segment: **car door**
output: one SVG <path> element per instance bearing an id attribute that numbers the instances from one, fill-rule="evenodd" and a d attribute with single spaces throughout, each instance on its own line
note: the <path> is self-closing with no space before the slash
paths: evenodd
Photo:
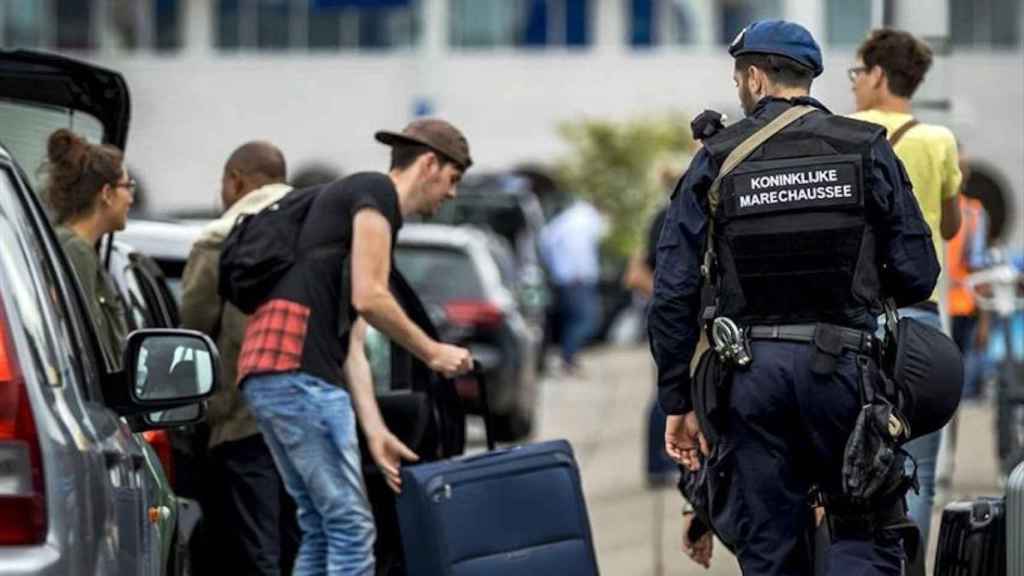
<path id="1" fill-rule="evenodd" d="M 34 378 L 25 377 L 25 384 L 33 398 L 46 486 L 45 497 L 50 540 L 55 542 L 65 564 L 53 574 L 146 574 L 146 495 L 140 470 L 145 458 L 128 426 L 102 402 L 101 379 L 111 377 L 107 359 L 102 356 L 91 320 L 84 311 L 83 301 L 41 208 L 12 164 L 0 164 L 0 265 L 8 323 L 13 340 L 23 339 L 18 354 L 20 368 Z M 0 572 L 13 573 L 13 569 L 1 568 Z M 4 565 L 0 550 L 0 567 Z"/>
<path id="2" fill-rule="evenodd" d="M 17 50 L 0 52 L 0 139 L 24 170 L 18 172 L 18 186 L 25 207 L 36 220 L 36 236 L 46 248 L 49 258 L 38 261 L 58 283 L 60 290 L 51 290 L 55 302 L 66 309 L 65 321 L 74 328 L 77 339 L 65 343 L 76 362 L 76 394 L 81 406 L 82 435 L 91 441 L 82 445 L 101 465 L 107 493 L 98 496 L 104 524 L 101 534 L 113 534 L 117 551 L 111 566 L 105 566 L 102 572 L 133 574 L 159 574 L 159 539 L 149 521 L 149 512 L 157 503 L 151 475 L 146 474 L 145 448 L 124 420 L 104 405 L 100 382 L 118 370 L 121 358 L 113 357 L 96 347 L 95 326 L 85 312 L 84 301 L 73 275 L 46 222 L 46 215 L 33 191 L 45 153 L 46 138 L 58 127 L 71 128 L 90 139 L 125 147 L 130 107 L 127 87 L 120 74 L 56 55 Z"/>

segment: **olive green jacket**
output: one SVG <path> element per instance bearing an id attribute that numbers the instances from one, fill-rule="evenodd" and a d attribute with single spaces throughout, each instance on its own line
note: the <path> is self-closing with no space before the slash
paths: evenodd
<path id="1" fill-rule="evenodd" d="M 253 191 L 241 198 L 217 220 L 207 226 L 193 246 L 183 273 L 180 313 L 183 327 L 203 332 L 215 340 L 220 354 L 221 370 L 221 387 L 208 401 L 207 422 L 210 428 L 209 448 L 225 442 L 237 441 L 259 433 L 256 423 L 236 384 L 237 362 L 248 319 L 238 308 L 222 300 L 218 293 L 219 263 L 222 243 L 239 215 L 255 213 L 284 196 L 292 188 L 282 184 L 271 184 Z"/>
<path id="2" fill-rule="evenodd" d="M 128 331 L 125 306 L 122 297 L 115 287 L 111 276 L 101 265 L 96 249 L 84 239 L 65 226 L 59 224 L 55 229 L 60 244 L 73 269 L 87 301 L 91 317 L 96 327 L 104 353 L 115 368 L 121 365 L 123 351 Z"/>

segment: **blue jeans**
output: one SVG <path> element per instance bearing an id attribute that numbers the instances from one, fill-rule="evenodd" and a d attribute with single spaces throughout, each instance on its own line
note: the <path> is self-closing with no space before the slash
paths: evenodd
<path id="1" fill-rule="evenodd" d="M 561 313 L 562 331 L 562 359 L 568 364 L 575 364 L 577 352 L 590 340 L 598 326 L 601 312 L 599 294 L 596 284 L 590 283 L 574 283 L 572 284 L 559 286 L 559 305 Z"/>
<path id="2" fill-rule="evenodd" d="M 374 555 L 375 525 L 362 476 L 361 459 L 356 430 L 356 419 L 349 395 L 345 390 L 302 372 L 253 375 L 244 381 L 243 392 L 262 432 L 287 490 L 296 502 L 302 539 L 293 572 L 296 576 L 319 575 L 372 575 L 374 571 Z"/>
<path id="3" fill-rule="evenodd" d="M 905 445 L 905 449 L 910 453 L 916 463 L 920 490 L 916 493 L 912 491 L 906 495 L 910 518 L 919 526 L 923 545 L 927 545 L 929 534 L 935 495 L 936 466 L 942 433 L 942 429 L 913 440 Z M 902 318 L 912 318 L 942 331 L 941 319 L 938 314 L 914 308 L 899 308 L 898 315 Z"/>

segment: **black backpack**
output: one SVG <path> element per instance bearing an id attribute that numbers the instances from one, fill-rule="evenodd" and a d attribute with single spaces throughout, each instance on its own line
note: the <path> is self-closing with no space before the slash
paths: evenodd
<path id="1" fill-rule="evenodd" d="M 219 263 L 218 294 L 225 300 L 232 303 L 244 313 L 250 315 L 269 298 L 272 291 L 279 281 L 297 260 L 297 244 L 302 227 L 310 208 L 323 186 L 316 186 L 289 192 L 279 200 L 255 214 L 239 216 L 223 243 Z"/>

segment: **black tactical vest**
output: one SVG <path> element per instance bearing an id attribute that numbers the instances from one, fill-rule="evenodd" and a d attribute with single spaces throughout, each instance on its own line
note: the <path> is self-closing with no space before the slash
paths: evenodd
<path id="1" fill-rule="evenodd" d="M 718 258 L 716 287 L 717 314 L 747 325 L 824 322 L 853 327 L 872 326 L 866 320 L 880 313 L 879 279 L 875 236 L 864 212 L 869 191 L 865 187 L 864 170 L 870 167 L 870 144 L 883 133 L 881 127 L 815 110 L 772 137 L 721 181 L 719 204 L 715 214 L 714 248 Z M 732 150 L 772 118 L 744 119 L 704 143 L 720 167 Z"/>

